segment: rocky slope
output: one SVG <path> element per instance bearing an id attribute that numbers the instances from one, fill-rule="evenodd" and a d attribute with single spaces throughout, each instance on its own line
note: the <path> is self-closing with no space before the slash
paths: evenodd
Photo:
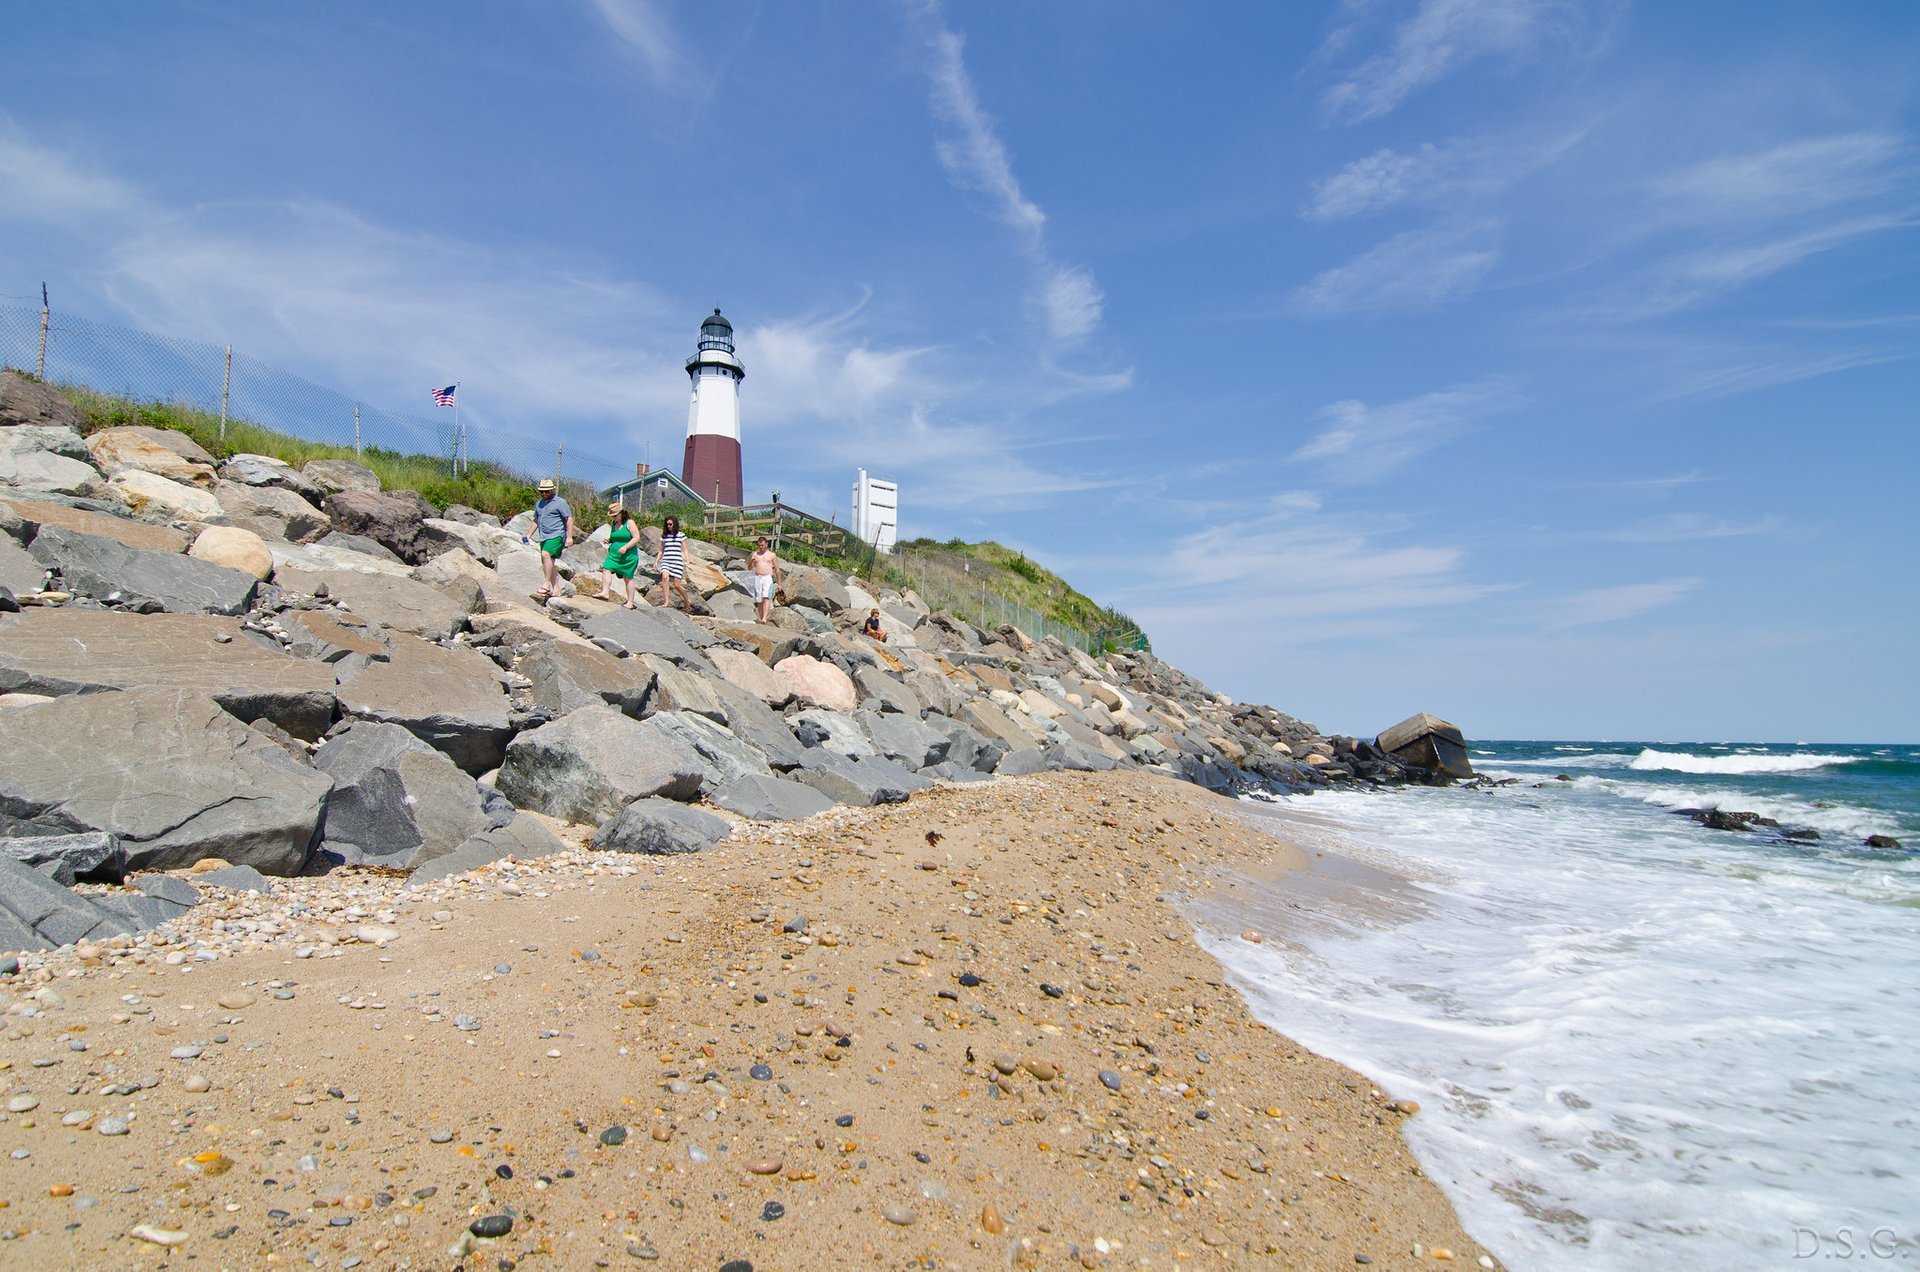
<path id="1" fill-rule="evenodd" d="M 787 566 L 784 603 L 756 624 L 742 559 L 711 544 L 689 545 L 697 617 L 653 606 L 630 611 L 597 597 L 602 544 L 588 540 L 567 553 L 563 596 L 538 604 L 539 562 L 521 524 L 383 489 L 370 470 L 343 460 L 314 460 L 299 470 L 260 455 L 217 460 L 183 434 L 148 428 L 105 429 L 82 438 L 74 409 L 50 388 L 0 374 L 0 951 L 121 937 L 184 912 L 198 894 L 173 872 L 212 860 L 250 877 L 322 873 L 339 865 L 391 866 L 431 877 L 562 847 L 539 816 L 596 826 L 595 845 L 651 854 L 694 852 L 727 832 L 698 802 L 757 820 L 799 819 L 833 806 L 897 802 L 933 785 L 1052 770 L 1155 769 L 1217 789 L 1427 780 L 1427 774 L 1354 739 L 1331 738 L 1271 707 L 1235 703 L 1147 653 L 1087 654 L 1007 627 L 985 632 L 904 594 L 818 568 Z M 871 607 L 883 614 L 884 644 L 856 634 Z M 130 884 L 127 890 L 73 892 L 75 881 Z"/>

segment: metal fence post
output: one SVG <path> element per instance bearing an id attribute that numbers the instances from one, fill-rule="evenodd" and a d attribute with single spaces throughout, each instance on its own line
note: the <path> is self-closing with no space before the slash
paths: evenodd
<path id="1" fill-rule="evenodd" d="M 555 470 L 554 479 L 557 488 L 561 477 L 564 455 L 564 442 L 557 445 Z"/>
<path id="2" fill-rule="evenodd" d="M 354 404 L 354 449 L 357 460 L 362 454 L 362 446 L 360 410 L 360 405 Z"/>
<path id="3" fill-rule="evenodd" d="M 46 350 L 50 317 L 50 310 L 46 285 L 43 281 L 43 305 L 41 317 L 36 377 L 41 381 L 45 381 Z"/>
<path id="4" fill-rule="evenodd" d="M 232 344 L 226 346 L 220 421 L 220 439 L 224 442 L 226 435 L 226 427 L 229 407 L 232 361 Z"/>

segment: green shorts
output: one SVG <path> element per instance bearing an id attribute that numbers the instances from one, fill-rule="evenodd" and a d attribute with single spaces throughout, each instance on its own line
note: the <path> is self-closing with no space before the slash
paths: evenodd
<path id="1" fill-rule="evenodd" d="M 558 558 L 562 555 L 565 544 L 564 536 L 557 536 L 540 542 L 540 550 L 547 555 L 554 558 Z"/>

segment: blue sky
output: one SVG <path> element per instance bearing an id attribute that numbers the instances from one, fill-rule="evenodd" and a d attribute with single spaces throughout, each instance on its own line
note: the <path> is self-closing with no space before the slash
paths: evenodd
<path id="1" fill-rule="evenodd" d="M 842 516 L 856 465 L 901 482 L 903 535 L 990 537 L 1023 549 L 1144 623 L 1162 654 L 1219 689 L 1361 735 L 1429 709 L 1482 736 L 1914 741 L 1920 708 L 1916 518 L 1920 7 L 1896 0 L 1839 5 L 1440 0 L 1190 6 L 1123 2 L 686 4 L 585 0 L 569 5 L 38 5 L 8 15 L 9 77 L 0 91 L 0 293 L 16 304 L 47 280 L 59 312 L 223 343 L 388 408 L 427 415 L 426 390 L 456 378 L 475 425 L 526 432 L 620 461 L 678 462 L 697 321 L 719 304 L 739 327 L 747 489 Z"/>

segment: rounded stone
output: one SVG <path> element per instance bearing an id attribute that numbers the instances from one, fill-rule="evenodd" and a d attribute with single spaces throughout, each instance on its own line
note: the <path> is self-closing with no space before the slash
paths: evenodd
<path id="1" fill-rule="evenodd" d="M 1113 1070 L 1101 1070 L 1098 1075 L 1100 1082 L 1110 1090 L 1117 1091 L 1121 1089 L 1122 1080 L 1118 1072 Z"/>
<path id="2" fill-rule="evenodd" d="M 193 1074 L 184 1080 L 183 1088 L 186 1092 L 195 1094 L 208 1092 L 211 1088 L 211 1083 L 209 1078 L 202 1074 Z"/>
<path id="3" fill-rule="evenodd" d="M 900 1226 L 906 1226 L 914 1224 L 918 1217 L 916 1212 L 909 1206 L 897 1202 L 884 1207 L 882 1213 L 887 1222 Z"/>
<path id="4" fill-rule="evenodd" d="M 207 526 L 195 540 L 187 555 L 212 564 L 245 573 L 260 581 L 265 581 L 274 570 L 273 557 L 264 540 L 252 531 L 232 526 Z"/>
<path id="5" fill-rule="evenodd" d="M 477 1238 L 497 1238 L 505 1236 L 511 1232 L 513 1225 L 512 1217 L 505 1215 L 489 1215 L 476 1220 L 468 1226 L 471 1234 Z"/>
<path id="6" fill-rule="evenodd" d="M 97 1124 L 95 1128 L 98 1133 L 104 1136 L 123 1136 L 128 1134 L 130 1130 L 130 1124 L 127 1118 L 117 1115 L 112 1115 L 101 1119 Z"/>
<path id="7" fill-rule="evenodd" d="M 749 1076 L 757 1080 L 771 1080 L 773 1073 L 771 1067 L 763 1063 L 752 1065 Z"/>
<path id="8" fill-rule="evenodd" d="M 217 1001 L 219 1006 L 228 1010 L 241 1010 L 254 1004 L 256 1000 L 255 995 L 249 992 L 239 991 L 220 996 Z"/>
<path id="9" fill-rule="evenodd" d="M 779 1158 L 756 1159 L 749 1163 L 747 1168 L 750 1173 L 758 1175 L 771 1175 L 776 1174 L 780 1171 L 782 1164 Z"/>
<path id="10" fill-rule="evenodd" d="M 625 1143 L 628 1137 L 628 1130 L 625 1126 L 617 1125 L 608 1128 L 600 1133 L 599 1140 L 603 1145 L 617 1146 Z"/>

